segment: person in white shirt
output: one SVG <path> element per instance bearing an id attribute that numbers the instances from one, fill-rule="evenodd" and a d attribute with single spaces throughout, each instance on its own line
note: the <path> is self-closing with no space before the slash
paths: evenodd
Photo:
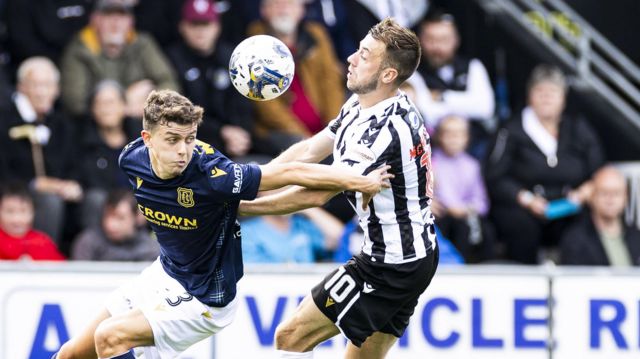
<path id="1" fill-rule="evenodd" d="M 493 119 L 495 104 L 494 94 L 490 79 L 485 66 L 477 59 L 470 59 L 460 56 L 457 52 L 460 42 L 458 31 L 452 15 L 440 12 L 434 12 L 420 23 L 418 33 L 424 55 L 416 73 L 409 81 L 415 89 L 425 89 L 429 92 L 417 90 L 429 96 L 419 96 L 417 106 L 424 116 L 428 127 L 436 127 L 440 119 L 448 115 L 456 115 L 470 119 L 472 125 L 470 150 L 474 154 L 478 151 L 474 148 L 480 142 L 486 142 L 489 133 L 494 126 Z"/>

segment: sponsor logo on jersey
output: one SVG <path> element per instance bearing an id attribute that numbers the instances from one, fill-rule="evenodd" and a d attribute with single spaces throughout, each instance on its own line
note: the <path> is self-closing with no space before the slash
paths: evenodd
<path id="1" fill-rule="evenodd" d="M 345 153 L 342 157 L 349 160 L 353 161 L 357 163 L 364 162 L 374 162 L 376 158 L 375 153 L 368 146 L 362 145 L 352 145 L 347 148 Z"/>
<path id="2" fill-rule="evenodd" d="M 233 165 L 234 178 L 234 182 L 233 186 L 232 193 L 236 194 L 240 193 L 242 187 L 243 177 L 242 169 L 241 169 L 240 165 L 236 164 Z"/>
<path id="3" fill-rule="evenodd" d="M 224 171 L 216 167 L 214 167 L 211 171 L 211 178 L 214 178 L 226 175 L 228 174 Z"/>
<path id="4" fill-rule="evenodd" d="M 138 203 L 138 207 L 148 221 L 159 226 L 165 227 L 173 229 L 184 230 L 192 230 L 198 228 L 197 219 L 195 218 L 187 218 L 174 215 L 159 211 L 156 211 L 152 209 L 139 204 Z"/>
<path id="5" fill-rule="evenodd" d="M 178 187 L 177 192 L 177 202 L 184 207 L 187 208 L 193 207 L 195 204 L 193 190 L 191 189 L 186 188 Z"/>

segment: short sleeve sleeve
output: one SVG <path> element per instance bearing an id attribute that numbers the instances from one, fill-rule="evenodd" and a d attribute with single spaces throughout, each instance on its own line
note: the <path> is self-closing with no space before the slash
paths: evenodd
<path id="1" fill-rule="evenodd" d="M 239 164 L 234 162 L 223 156 L 218 156 L 205 164 L 204 168 L 206 172 L 209 184 L 214 191 L 229 200 L 254 200 L 257 195 L 261 179 L 261 171 L 258 165 L 248 164 Z"/>

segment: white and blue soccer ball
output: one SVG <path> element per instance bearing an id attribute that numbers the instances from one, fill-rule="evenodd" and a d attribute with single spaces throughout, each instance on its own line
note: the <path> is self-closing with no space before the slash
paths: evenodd
<path id="1" fill-rule="evenodd" d="M 285 44 L 276 38 L 268 35 L 255 35 L 244 40 L 236 47 L 230 59 L 229 70 L 231 81 L 236 89 L 244 96 L 252 100 L 261 101 L 271 100 L 283 94 L 289 87 L 293 79 L 295 68 L 293 56 Z"/>

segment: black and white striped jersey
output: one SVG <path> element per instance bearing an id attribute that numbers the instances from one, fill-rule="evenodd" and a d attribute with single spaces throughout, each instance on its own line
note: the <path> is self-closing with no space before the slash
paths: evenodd
<path id="1" fill-rule="evenodd" d="M 346 102 L 337 118 L 332 121 L 324 131 L 330 137 L 334 140 L 334 166 L 348 166 L 356 169 L 358 173 L 366 174 L 386 164 L 391 166 L 390 172 L 396 176 L 391 181 L 392 188 L 384 190 L 371 201 L 367 210 L 362 210 L 362 193 L 345 192 L 359 217 L 359 223 L 365 234 L 362 252 L 371 257 L 373 261 L 396 264 L 410 262 L 426 256 L 436 246 L 434 220 L 430 207 L 431 199 L 433 195 L 433 174 L 431 168 L 431 157 L 430 140 L 420 114 L 404 93 L 399 91 L 397 95 L 381 102 L 370 108 L 362 109 L 358 101 L 358 96 L 354 95 Z"/>

